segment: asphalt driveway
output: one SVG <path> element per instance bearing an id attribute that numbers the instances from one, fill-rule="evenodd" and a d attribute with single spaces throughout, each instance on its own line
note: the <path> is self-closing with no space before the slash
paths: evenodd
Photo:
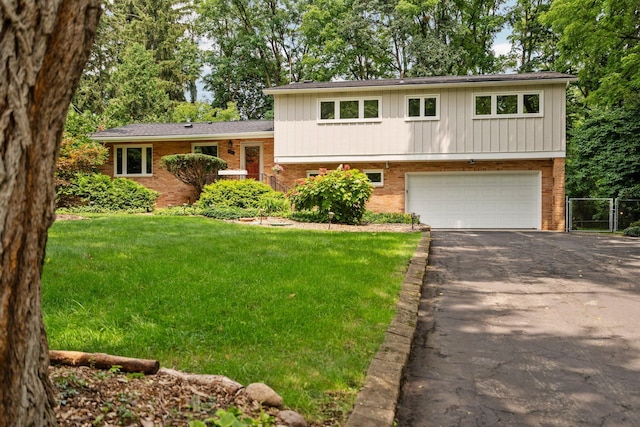
<path id="1" fill-rule="evenodd" d="M 444 426 L 640 426 L 640 240 L 605 234 L 576 234 L 533 232 L 456 232 L 434 231 L 417 332 L 397 411 L 398 427 Z"/>

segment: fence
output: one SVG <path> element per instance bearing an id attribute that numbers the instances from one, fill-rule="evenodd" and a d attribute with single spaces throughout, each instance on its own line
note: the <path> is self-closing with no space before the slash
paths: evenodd
<path id="1" fill-rule="evenodd" d="M 573 231 L 598 232 L 612 232 L 625 229 L 634 221 L 640 221 L 640 199 L 584 198 L 567 198 L 566 205 L 566 231 Z"/>

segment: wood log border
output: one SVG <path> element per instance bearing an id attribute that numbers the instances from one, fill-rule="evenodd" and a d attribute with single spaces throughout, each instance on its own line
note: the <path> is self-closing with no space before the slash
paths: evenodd
<path id="1" fill-rule="evenodd" d="M 49 353 L 50 364 L 73 366 L 88 366 L 94 368 L 108 370 L 117 367 L 120 371 L 129 373 L 140 372 L 148 375 L 157 373 L 160 367 L 159 361 L 155 360 L 131 358 L 111 355 L 103 353 L 89 353 L 74 351 L 66 351 L 50 350 Z"/>

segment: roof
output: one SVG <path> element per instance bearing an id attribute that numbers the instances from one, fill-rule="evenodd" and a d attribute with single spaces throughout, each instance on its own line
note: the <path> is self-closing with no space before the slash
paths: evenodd
<path id="1" fill-rule="evenodd" d="M 408 87 L 412 88 L 428 86 L 433 87 L 468 86 L 496 85 L 498 83 L 505 85 L 512 85 L 538 83 L 567 83 L 578 80 L 575 76 L 556 72 L 541 72 L 539 73 L 505 74 L 485 75 L 443 76 L 396 79 L 386 79 L 343 81 L 321 82 L 308 81 L 269 88 L 263 91 L 267 94 L 281 94 L 303 92 L 316 92 L 350 90 L 395 90 Z"/>
<path id="2" fill-rule="evenodd" d="M 273 120 L 262 120 L 260 121 L 237 121 L 194 123 L 168 123 L 134 124 L 105 130 L 97 132 L 92 135 L 92 139 L 106 142 L 110 141 L 151 140 L 176 140 L 217 139 L 226 139 L 238 137 L 267 137 L 273 135 Z"/>

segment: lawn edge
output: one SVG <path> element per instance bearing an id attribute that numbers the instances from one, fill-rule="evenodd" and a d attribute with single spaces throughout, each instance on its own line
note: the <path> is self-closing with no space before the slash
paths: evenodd
<path id="1" fill-rule="evenodd" d="M 385 334 L 384 340 L 369 366 L 363 387 L 357 396 L 353 410 L 347 420 L 346 427 L 392 427 L 394 423 L 397 404 L 403 375 L 408 362 L 413 338 L 416 330 L 418 313 L 422 287 L 427 268 L 431 237 L 430 229 L 426 229 L 409 264 L 402 287 L 396 309 L 396 313 Z"/>

